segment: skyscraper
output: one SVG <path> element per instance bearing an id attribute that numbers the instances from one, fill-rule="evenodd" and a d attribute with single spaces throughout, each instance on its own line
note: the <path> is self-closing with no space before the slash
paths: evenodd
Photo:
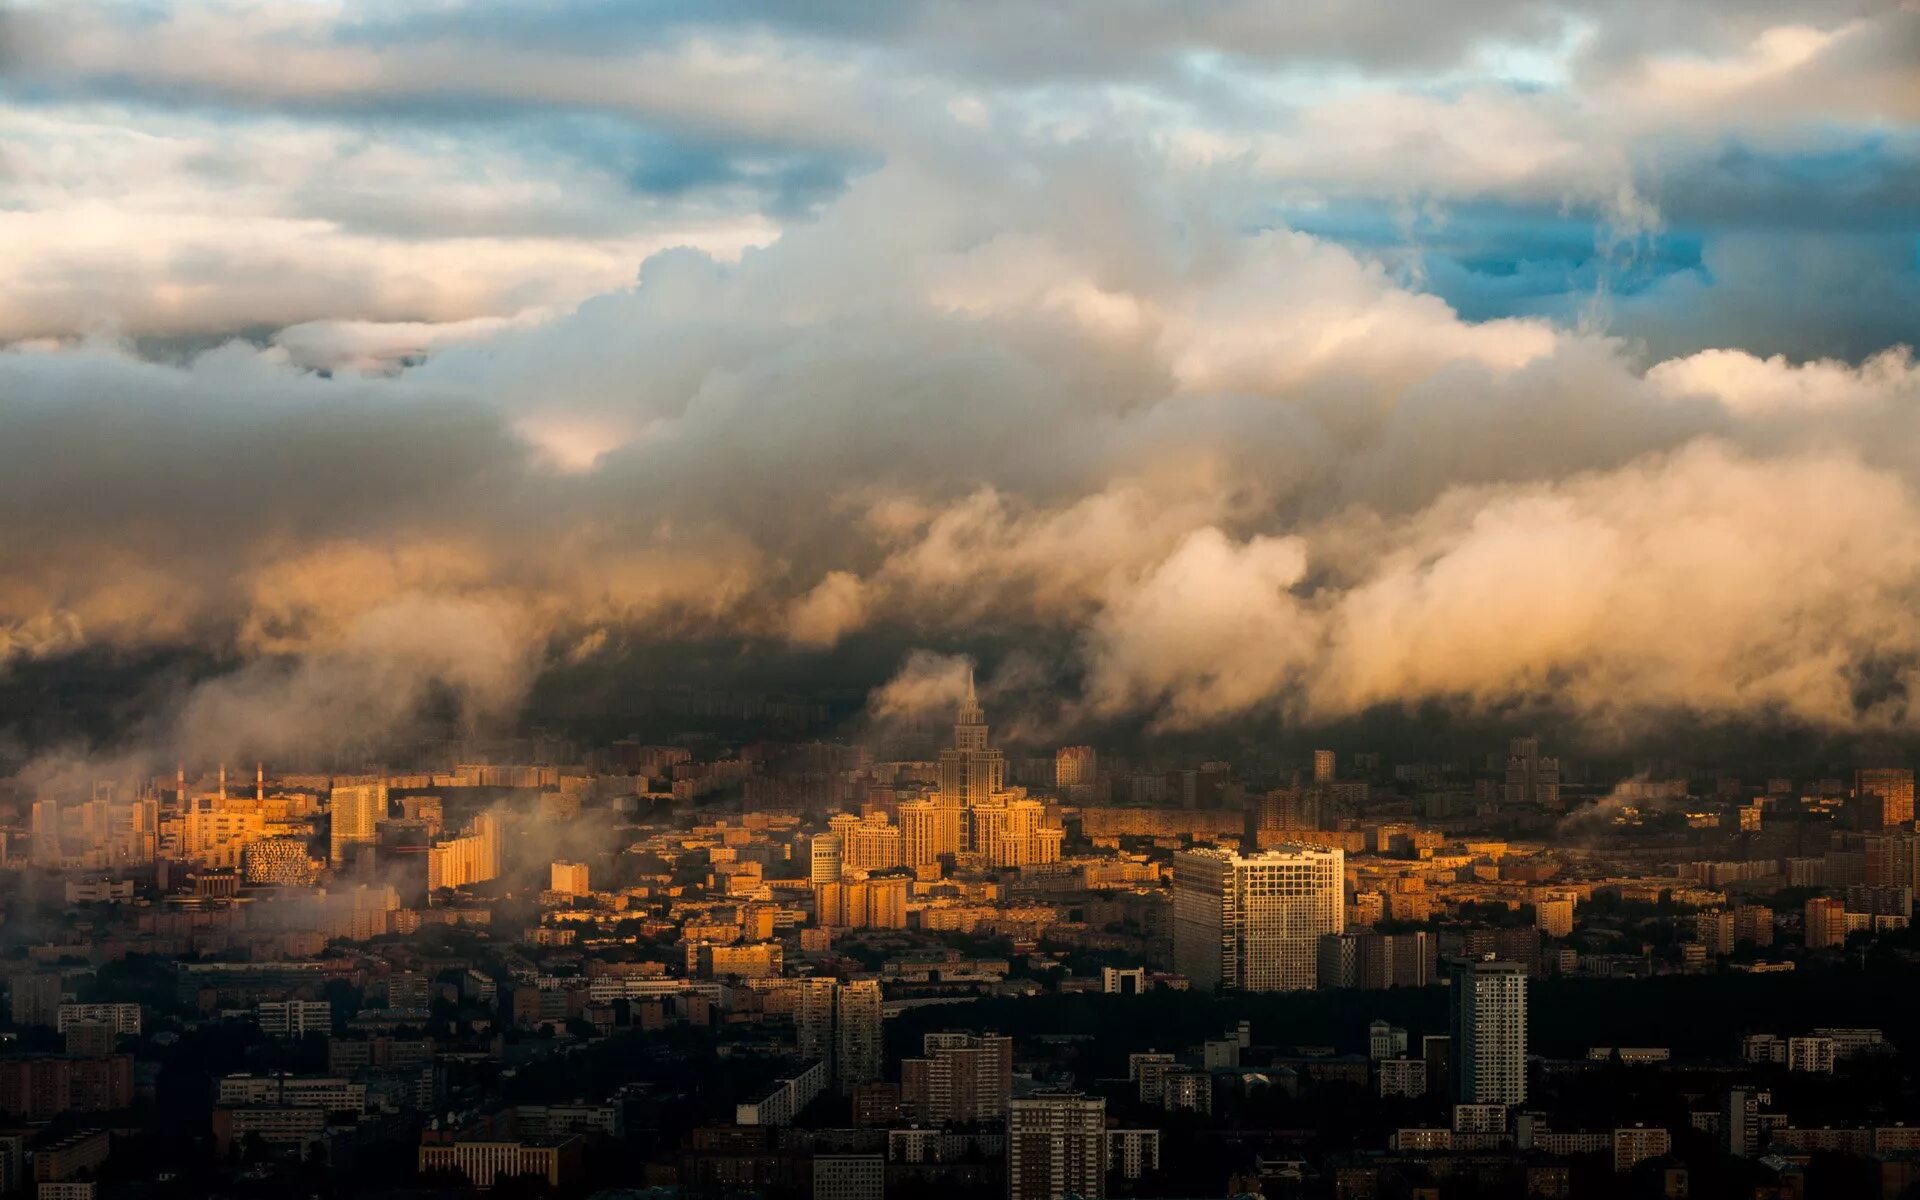
<path id="1" fill-rule="evenodd" d="M 1006 789 L 1004 754 L 988 746 L 988 730 L 969 670 L 966 689 L 953 730 L 953 746 L 941 752 L 935 814 L 913 812 L 914 829 L 906 829 L 907 806 L 903 805 L 903 856 L 909 865 L 924 865 L 931 846 L 947 834 L 949 820 L 956 825 L 960 836 L 957 852 L 977 856 L 981 866 L 1005 867 L 1057 861 L 1064 832 L 1056 825 L 1046 825 L 1044 806 L 1026 798 L 1023 788 Z"/>
<path id="2" fill-rule="evenodd" d="M 1456 1100 L 1461 1103 L 1518 1105 L 1526 1100 L 1527 1089 L 1527 977 L 1522 964 L 1489 960 L 1455 964 L 1451 974 L 1450 1027 Z"/>
<path id="3" fill-rule="evenodd" d="M 1003 753 L 988 746 L 988 727 L 976 694 L 972 672 L 969 668 L 965 693 L 953 730 L 953 745 L 941 752 L 939 763 L 939 798 L 942 803 L 963 809 L 985 802 L 1004 789 L 1005 765 Z"/>
<path id="4" fill-rule="evenodd" d="M 1009 1200 L 1052 1200 L 1069 1195 L 1098 1200 L 1105 1196 L 1106 1152 L 1105 1100 L 1074 1093 L 1043 1093 L 1010 1101 L 1007 1128 L 1007 1171 Z"/>
<path id="5" fill-rule="evenodd" d="M 1173 866 L 1173 931 L 1175 966 L 1197 988 L 1216 990 L 1271 991 L 1316 987 L 1319 938 L 1344 931 L 1343 851 L 1330 848 L 1288 846 L 1248 856 L 1220 849 L 1196 849 L 1175 855 Z"/>

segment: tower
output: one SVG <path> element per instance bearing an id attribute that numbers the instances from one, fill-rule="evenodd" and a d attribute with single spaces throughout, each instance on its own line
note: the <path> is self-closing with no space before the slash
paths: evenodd
<path id="1" fill-rule="evenodd" d="M 859 978 L 843 981 L 815 978 L 802 981 L 796 993 L 794 1015 L 797 1050 L 801 1058 L 826 1062 L 841 1093 L 849 1094 L 860 1084 L 876 1081 L 881 1077 L 883 1049 L 881 984 L 877 978 Z"/>
<path id="2" fill-rule="evenodd" d="M 1524 1104 L 1527 1093 L 1527 977 L 1523 965 L 1490 959 L 1456 964 L 1451 973 L 1450 1023 L 1455 1099 L 1461 1103 Z"/>
<path id="3" fill-rule="evenodd" d="M 940 753 L 938 802 L 950 807 L 969 810 L 990 800 L 993 795 L 1004 790 L 1005 763 L 1003 753 L 988 747 L 989 730 L 977 696 L 972 672 L 969 668 L 965 692 L 953 730 L 953 745 Z"/>
<path id="4" fill-rule="evenodd" d="M 1218 991 L 1276 991 L 1316 987 L 1320 936 L 1344 932 L 1344 854 L 1340 849 L 1289 845 L 1248 856 L 1216 848 L 1196 849 L 1175 855 L 1173 866 L 1173 933 L 1175 965 L 1194 987 Z"/>
<path id="5" fill-rule="evenodd" d="M 330 864 L 336 868 L 343 866 L 351 855 L 376 841 L 378 823 L 385 819 L 387 811 L 387 787 L 383 781 L 362 779 L 333 786 L 330 799 Z"/>
<path id="6" fill-rule="evenodd" d="M 1106 1156 L 1105 1099 L 1073 1093 L 1043 1093 L 1010 1101 L 1007 1126 L 1007 1171 L 1009 1200 L 1050 1200 L 1069 1195 L 1098 1200 L 1105 1196 Z"/>
<path id="7" fill-rule="evenodd" d="M 1318 784 L 1327 784 L 1334 781 L 1336 773 L 1336 759 L 1335 752 L 1331 750 L 1315 750 L 1313 756 L 1313 783 Z"/>

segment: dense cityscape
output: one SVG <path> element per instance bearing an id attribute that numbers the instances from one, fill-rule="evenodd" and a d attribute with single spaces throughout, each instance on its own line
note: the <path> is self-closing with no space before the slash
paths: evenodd
<path id="1" fill-rule="evenodd" d="M 4 1183 L 50 1200 L 121 1196 L 817 1196 L 1300 1196 L 1905 1196 L 1920 1178 L 1920 1100 L 1906 1019 L 1920 956 L 1909 927 L 1918 872 L 1912 770 L 1861 764 L 1850 777 L 1585 780 L 1529 737 L 1473 763 L 1389 763 L 1379 754 L 1317 751 L 1276 780 L 1251 780 L 1227 761 L 1153 769 L 1083 745 L 1012 757 L 996 746 L 970 677 L 944 740 L 910 728 L 894 744 L 947 743 L 916 760 L 845 742 L 717 739 L 575 747 L 549 735 L 517 740 L 499 759 L 335 775 L 191 767 L 69 794 L 14 795 L 5 844 L 8 1018 L 0 1067 Z"/>
<path id="2" fill-rule="evenodd" d="M 0 1200 L 1920 1200 L 1920 0 L 0 0 Z"/>

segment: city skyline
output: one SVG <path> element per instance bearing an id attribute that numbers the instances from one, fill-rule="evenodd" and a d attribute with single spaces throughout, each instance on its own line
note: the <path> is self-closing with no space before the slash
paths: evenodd
<path id="1" fill-rule="evenodd" d="M 813 0 L 0 0 L 0 1200 L 1920 1200 L 1920 809 L 1920 0 Z"/>

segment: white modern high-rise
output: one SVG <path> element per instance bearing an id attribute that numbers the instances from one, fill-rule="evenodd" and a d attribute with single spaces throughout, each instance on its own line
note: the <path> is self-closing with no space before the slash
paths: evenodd
<path id="1" fill-rule="evenodd" d="M 1009 1200 L 1053 1200 L 1070 1195 L 1096 1200 L 1104 1198 L 1107 1160 L 1106 1100 L 1074 1093 L 1043 1093 L 1010 1101 L 1007 1125 L 1007 1172 Z"/>
<path id="2" fill-rule="evenodd" d="M 1317 984 L 1319 937 L 1344 932 L 1343 851 L 1332 847 L 1285 846 L 1247 855 L 1213 847 L 1177 853 L 1173 862 L 1173 934 L 1175 966 L 1195 988 L 1217 991 L 1273 991 L 1314 988 Z"/>
<path id="3" fill-rule="evenodd" d="M 1450 1011 L 1455 1098 L 1459 1103 L 1517 1105 L 1525 1102 L 1527 1093 L 1527 974 L 1522 964 L 1489 960 L 1455 964 L 1451 974 Z"/>

